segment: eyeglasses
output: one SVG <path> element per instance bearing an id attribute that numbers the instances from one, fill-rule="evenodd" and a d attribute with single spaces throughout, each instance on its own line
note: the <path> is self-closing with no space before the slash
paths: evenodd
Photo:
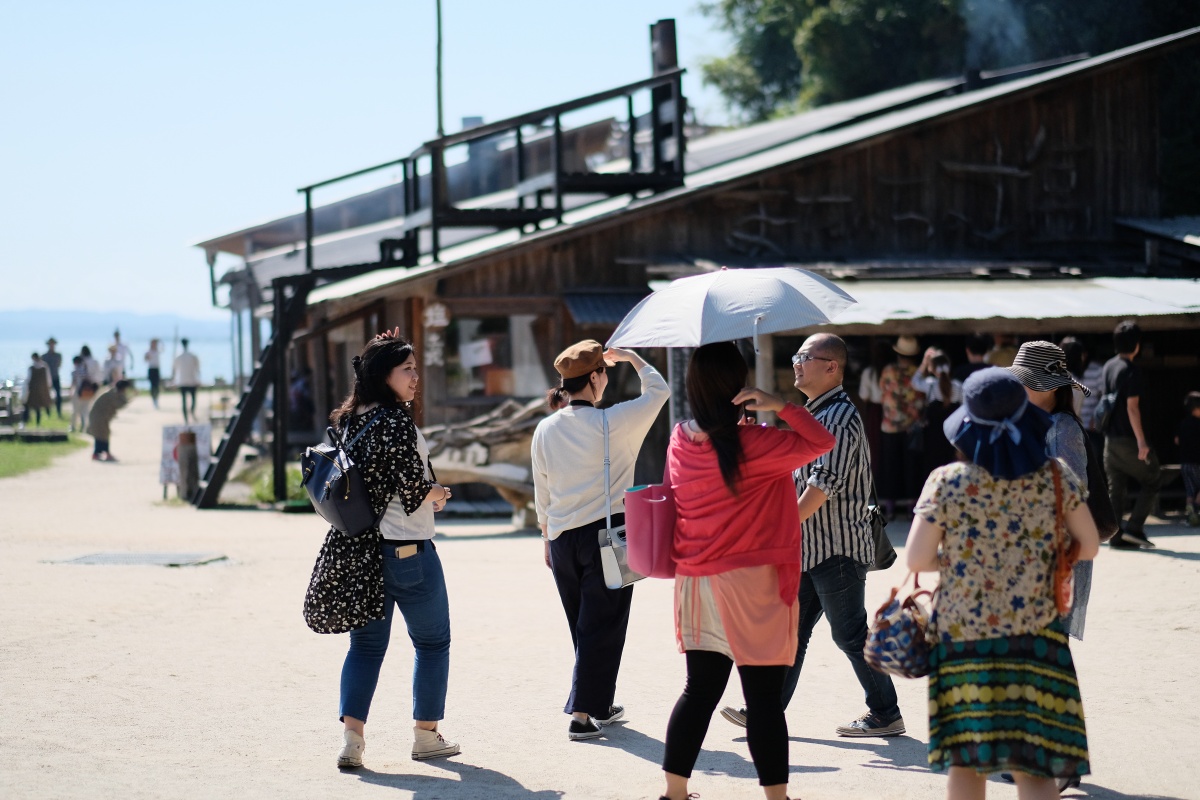
<path id="1" fill-rule="evenodd" d="M 804 353 L 798 353 L 792 356 L 791 361 L 793 365 L 799 365 L 813 360 L 830 361 L 834 361 L 834 359 L 820 357 Z"/>

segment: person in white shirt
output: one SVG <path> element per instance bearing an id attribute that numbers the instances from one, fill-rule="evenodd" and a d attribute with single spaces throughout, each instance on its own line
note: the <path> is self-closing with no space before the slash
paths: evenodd
<path id="1" fill-rule="evenodd" d="M 200 361 L 196 355 L 188 351 L 189 341 L 186 337 L 180 340 L 184 352 L 175 358 L 173 368 L 173 381 L 179 390 L 183 406 L 184 421 L 187 425 L 189 418 L 189 410 L 188 399 L 189 393 L 191 400 L 190 408 L 191 418 L 195 419 L 196 392 L 200 382 Z"/>
<path id="2" fill-rule="evenodd" d="M 114 340 L 109 350 L 115 348 L 114 358 L 118 361 L 121 369 L 122 377 L 126 374 L 132 375 L 136 367 L 132 350 L 125 344 L 121 340 L 119 329 L 115 329 L 113 334 Z M 126 366 L 128 363 L 128 372 L 126 372 Z"/>
<path id="3" fill-rule="evenodd" d="M 922 466 L 923 476 L 927 476 L 934 468 L 950 463 L 957 458 L 952 445 L 938 433 L 944 420 L 962 401 L 962 383 L 952 378 L 951 360 L 940 348 L 929 347 L 917 372 L 911 380 L 911 386 L 925 394 L 925 408 L 924 412 L 926 432 L 922 454 Z"/>
<path id="4" fill-rule="evenodd" d="M 663 377 L 634 352 L 613 348 L 606 351 L 598 341 L 584 340 L 561 352 L 554 364 L 562 379 L 560 387 L 550 390 L 547 398 L 553 413 L 541 421 L 534 432 L 531 449 L 536 511 L 543 536 L 545 563 L 552 573 L 566 614 L 575 653 L 572 687 L 563 711 L 571 715 L 567 738 L 578 741 L 603 735 L 602 727 L 623 717 L 624 708 L 613 701 L 628 622 L 633 586 L 615 590 L 606 588 L 600 559 L 599 532 L 606 527 L 606 487 L 614 506 L 623 510 L 623 490 L 633 485 L 634 469 L 640 447 L 671 392 Z M 608 384 L 607 368 L 621 361 L 631 363 L 641 379 L 641 396 L 603 410 L 597 409 Z M 604 486 L 604 421 L 607 417 L 610 464 L 610 487 Z M 624 521 L 623 511 L 612 515 L 612 524 L 619 527 Z"/>

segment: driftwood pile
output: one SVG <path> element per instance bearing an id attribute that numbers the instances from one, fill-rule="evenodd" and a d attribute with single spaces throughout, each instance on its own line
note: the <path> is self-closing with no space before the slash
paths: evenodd
<path id="1" fill-rule="evenodd" d="M 476 482 L 485 483 L 494 487 L 504 500 L 513 506 L 513 523 L 522 527 L 536 527 L 536 518 L 533 507 L 534 494 L 530 450 L 534 428 L 549 413 L 544 398 L 522 403 L 509 399 L 486 414 L 466 421 L 447 425 L 430 426 L 422 429 L 429 446 L 431 462 L 440 482 L 447 485 Z"/>

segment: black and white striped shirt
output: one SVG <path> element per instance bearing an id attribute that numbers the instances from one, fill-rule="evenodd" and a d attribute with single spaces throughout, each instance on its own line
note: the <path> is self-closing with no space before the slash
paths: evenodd
<path id="1" fill-rule="evenodd" d="M 841 385 L 808 402 L 806 408 L 838 439 L 832 450 L 794 473 L 798 496 L 810 485 L 826 493 L 827 499 L 802 526 L 802 570 L 808 570 L 837 555 L 849 556 L 860 564 L 869 565 L 874 562 L 874 548 L 868 509 L 871 490 L 870 455 L 860 414 Z"/>

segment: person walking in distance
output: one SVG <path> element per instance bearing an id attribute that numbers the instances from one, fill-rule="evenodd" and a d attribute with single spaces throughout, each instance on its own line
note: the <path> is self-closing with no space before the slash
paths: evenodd
<path id="1" fill-rule="evenodd" d="M 159 347 L 160 340 L 153 337 L 150 341 L 149 348 L 144 357 L 148 370 L 147 374 L 148 378 L 151 398 L 155 408 L 159 408 L 159 400 L 161 376 L 161 351 Z"/>
<path id="2" fill-rule="evenodd" d="M 1103 393 L 1116 395 L 1116 402 L 1105 430 L 1104 465 L 1114 509 L 1119 521 L 1124 516 L 1129 480 L 1134 480 L 1141 486 L 1128 520 L 1110 542 L 1110 546 L 1119 549 L 1155 548 L 1144 532 L 1145 521 L 1154 505 L 1161 485 L 1161 470 L 1157 455 L 1148 443 L 1144 428 L 1141 401 L 1146 389 L 1144 373 L 1134 362 L 1141 350 L 1141 331 L 1136 322 L 1126 320 L 1117 325 L 1113 335 L 1115 356 L 1105 363 L 1103 370 Z"/>
<path id="3" fill-rule="evenodd" d="M 49 367 L 42 359 L 39 353 L 35 352 L 31 356 L 32 362 L 27 372 L 23 401 L 24 407 L 22 420 L 24 425 L 29 422 L 31 411 L 35 415 L 36 423 L 40 428 L 41 423 L 42 411 L 45 410 L 49 420 L 49 412 L 53 402 L 52 393 L 52 387 Z"/>
<path id="4" fill-rule="evenodd" d="M 872 478 L 869 451 L 860 414 L 843 387 L 848 350 L 842 338 L 829 334 L 810 335 L 793 358 L 795 385 L 808 399 L 807 409 L 837 440 L 832 449 L 794 472 L 802 531 L 802 573 L 798 593 L 800 611 L 796 655 L 783 685 L 783 704 L 785 709 L 795 692 L 813 630 L 822 616 L 827 617 L 834 642 L 844 652 L 864 692 L 868 711 L 836 729 L 838 735 L 850 737 L 895 736 L 906 731 L 891 678 L 868 667 L 862 654 L 869 628 L 864 596 L 867 572 L 875 558 L 869 511 Z M 732 723 L 745 727 L 748 710 L 724 707 L 721 714 Z"/>
<path id="5" fill-rule="evenodd" d="M 94 438 L 93 461 L 116 462 L 117 458 L 109 451 L 111 436 L 111 424 L 118 411 L 128 403 L 134 393 L 132 381 L 121 379 L 97 394 L 90 410 L 87 428 L 87 433 Z"/>
<path id="6" fill-rule="evenodd" d="M 42 355 L 42 359 L 49 368 L 57 415 L 59 419 L 63 419 L 62 404 L 62 389 L 60 372 L 63 360 L 62 354 L 56 350 L 57 340 L 51 336 L 46 342 L 47 351 Z"/>
<path id="7" fill-rule="evenodd" d="M 606 491 L 616 507 L 623 508 L 623 490 L 633 484 L 635 460 L 645 438 L 671 392 L 663 377 L 634 352 L 613 348 L 606 351 L 598 341 L 584 340 L 564 350 L 553 363 L 562 383 L 548 393 L 547 402 L 553 412 L 537 424 L 531 446 L 535 505 L 544 544 L 543 558 L 554 579 L 568 623 L 574 651 L 573 681 L 563 712 L 571 715 L 567 737 L 574 742 L 603 736 L 603 727 L 622 718 L 625 709 L 613 701 L 628 624 L 633 586 L 610 590 L 604 582 L 598 536 L 606 524 Z M 641 395 L 603 410 L 597 408 L 609 383 L 607 369 L 622 360 L 632 364 L 641 379 Z M 610 485 L 605 487 L 606 423 L 610 459 Z M 623 525 L 624 513 L 612 513 L 612 525 Z"/>
<path id="8" fill-rule="evenodd" d="M 195 422 L 195 410 L 197 389 L 201 382 L 200 362 L 197 356 L 188 350 L 189 341 L 186 337 L 180 340 L 184 352 L 175 358 L 173 368 L 173 380 L 180 393 L 183 407 L 183 415 L 185 424 L 189 423 L 189 407 L 188 400 L 190 395 L 190 409 L 191 419 Z"/>

